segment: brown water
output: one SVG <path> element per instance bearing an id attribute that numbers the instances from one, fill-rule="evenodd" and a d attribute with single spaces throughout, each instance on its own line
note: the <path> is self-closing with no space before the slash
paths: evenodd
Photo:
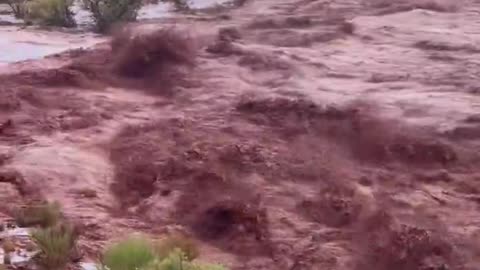
<path id="1" fill-rule="evenodd" d="M 480 64 L 480 1 L 474 0 L 456 1 L 457 9 L 447 0 L 337 0 L 333 1 L 275 0 L 252 0 L 217 20 L 213 16 L 178 17 L 147 25 L 154 28 L 175 25 L 187 30 L 198 48 L 195 67 L 176 69 L 178 61 L 162 62 L 174 55 L 173 59 L 183 59 L 185 43 L 179 42 L 174 46 L 162 46 L 171 36 L 138 46 L 119 47 L 113 52 L 109 45 L 79 54 L 28 62 L 29 72 L 9 64 L 10 74 L 0 76 L 0 212 L 37 197 L 60 201 L 67 217 L 85 226 L 80 240 L 81 250 L 97 258 L 104 245 L 131 232 L 143 232 L 155 237 L 165 233 L 182 232 L 194 237 L 201 245 L 201 259 L 220 262 L 235 270 L 426 270 L 480 270 L 480 91 L 478 83 Z M 118 74 L 118 63 L 130 56 L 135 60 L 148 58 L 148 65 L 141 61 L 125 61 L 146 77 L 133 78 Z M 63 65 L 53 70 L 44 68 L 63 61 Z"/>

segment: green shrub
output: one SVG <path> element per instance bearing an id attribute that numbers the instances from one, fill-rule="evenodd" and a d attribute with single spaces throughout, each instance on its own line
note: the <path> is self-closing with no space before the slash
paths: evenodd
<path id="1" fill-rule="evenodd" d="M 73 27 L 76 25 L 71 8 L 73 4 L 74 0 L 34 0 L 28 3 L 28 11 L 26 15 L 26 19 L 36 22 L 40 24 L 54 26 Z"/>
<path id="2" fill-rule="evenodd" d="M 59 204 L 55 202 L 51 203 L 46 202 L 39 205 L 31 205 L 20 209 L 16 211 L 15 216 L 16 223 L 20 226 L 25 227 L 38 225 L 45 228 L 56 225 L 61 218 L 61 208 Z"/>
<path id="3" fill-rule="evenodd" d="M 40 254 L 38 258 L 41 265 L 46 269 L 51 270 L 62 269 L 69 261 L 70 256 L 75 246 L 76 236 L 73 227 L 67 224 L 60 224 L 53 227 L 38 229 L 32 233 L 32 237 L 40 250 Z"/>
<path id="4" fill-rule="evenodd" d="M 155 243 L 155 251 L 158 258 L 162 259 L 168 257 L 170 253 L 176 249 L 180 249 L 184 253 L 186 257 L 189 261 L 196 259 L 199 255 L 199 250 L 197 244 L 191 239 L 185 236 L 181 235 L 172 235 L 161 240 Z"/>
<path id="5" fill-rule="evenodd" d="M 142 4 L 142 0 L 83 0 L 85 8 L 91 12 L 94 21 L 96 26 L 96 30 L 100 32 L 105 32 L 109 30 L 114 24 L 124 22 L 128 22 L 135 21 Z"/>
<path id="6" fill-rule="evenodd" d="M 146 267 L 141 270 L 227 270 L 223 266 L 212 264 L 195 263 L 190 261 L 181 250 L 177 248 L 171 252 L 167 257 L 161 260 L 156 260 L 154 261 Z"/>
<path id="7" fill-rule="evenodd" d="M 74 2 L 73 0 L 34 0 L 28 3 L 28 8 L 27 19 L 37 22 L 44 25 L 55 26 L 69 27 L 73 27 L 76 25 L 71 8 Z"/>
<path id="8" fill-rule="evenodd" d="M 8 4 L 14 15 L 17 18 L 25 19 L 27 21 L 31 21 L 46 25 L 50 25 L 68 27 L 72 27 L 76 25 L 73 14 L 71 10 L 74 0 L 0 0 L 0 3 L 4 3 Z"/>
<path id="9" fill-rule="evenodd" d="M 199 253 L 196 245 L 192 240 L 182 236 L 171 236 L 163 240 L 153 246 L 149 240 L 139 237 L 132 237 L 108 248 L 103 257 L 103 269 L 114 270 L 207 270 L 227 270 L 223 266 L 212 264 L 208 264 L 193 262 L 193 259 L 197 257 Z M 183 247 L 186 251 L 182 251 Z"/>
<path id="10" fill-rule="evenodd" d="M 108 248 L 104 254 L 103 259 L 103 263 L 106 269 L 113 270 L 127 270 L 140 269 L 146 266 L 150 263 L 155 259 L 154 251 L 150 241 L 142 237 L 131 237 L 123 241 Z"/>

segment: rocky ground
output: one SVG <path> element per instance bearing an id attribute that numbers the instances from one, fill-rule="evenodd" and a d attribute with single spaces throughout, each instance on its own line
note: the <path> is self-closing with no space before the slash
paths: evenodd
<path id="1" fill-rule="evenodd" d="M 2 69 L 0 91 L 0 209 L 7 218 L 13 207 L 37 199 L 55 200 L 61 203 L 66 216 L 83 227 L 80 246 L 86 256 L 95 258 L 107 243 L 132 232 L 143 232 L 154 236 L 179 231 L 190 235 L 201 243 L 203 259 L 225 264 L 234 270 L 375 269 L 480 269 L 480 140 L 480 92 L 477 82 L 480 59 L 480 2 L 473 0 L 451 1 L 311 0 L 250 0 L 238 9 L 193 16 L 181 16 L 135 27 L 136 34 L 174 25 L 181 34 L 188 34 L 188 44 L 172 43 L 179 54 L 170 55 L 153 71 L 143 65 L 118 73 L 123 49 L 105 44 L 88 51 L 77 50 L 38 61 L 12 64 Z"/>

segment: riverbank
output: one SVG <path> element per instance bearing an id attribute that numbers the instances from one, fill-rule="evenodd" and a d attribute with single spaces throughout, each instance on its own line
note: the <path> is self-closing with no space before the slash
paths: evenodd
<path id="1" fill-rule="evenodd" d="M 75 49 L 85 49 L 107 40 L 105 36 L 94 34 L 91 30 L 93 23 L 92 19 L 87 11 L 81 9 L 80 5 L 75 5 L 73 9 L 75 20 L 79 26 L 71 29 L 67 28 L 30 26 L 26 26 L 21 19 L 16 19 L 10 12 L 8 5 L 4 4 L 0 4 L 0 45 L 3 51 L 0 55 L 0 65 L 21 61 L 37 59 Z M 149 4 L 145 5 L 140 9 L 138 17 L 138 24 L 148 23 L 146 22 L 154 23 L 159 20 L 165 19 L 176 16 L 172 6 L 165 3 L 161 2 L 156 4 Z M 224 3 L 229 1 L 205 0 L 191 2 L 191 8 L 198 11 Z"/>

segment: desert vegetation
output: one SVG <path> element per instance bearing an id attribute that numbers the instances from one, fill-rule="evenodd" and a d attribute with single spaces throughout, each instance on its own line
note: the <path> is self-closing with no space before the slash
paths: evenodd
<path id="1" fill-rule="evenodd" d="M 66 223 L 62 223 L 51 227 L 38 229 L 33 232 L 32 236 L 40 251 L 40 255 L 38 258 L 39 264 L 45 269 L 53 270 L 58 269 L 62 269 L 68 263 L 75 246 L 76 238 L 72 225 Z"/>
<path id="2" fill-rule="evenodd" d="M 110 27 L 116 23 L 123 22 L 128 22 L 135 21 L 137 17 L 138 11 L 142 4 L 142 0 L 84 0 L 84 7 L 91 12 L 92 17 L 95 23 L 95 27 L 97 31 L 102 32 L 107 31 Z"/>
<path id="3" fill-rule="evenodd" d="M 75 14 L 71 11 L 74 1 L 72 0 L 2 0 L 0 3 L 7 3 L 13 14 L 16 18 L 23 19 L 28 23 L 34 23 L 42 25 L 50 26 L 73 27 L 76 25 L 73 15 Z"/>
<path id="4" fill-rule="evenodd" d="M 71 261 L 72 255 L 76 247 L 76 242 L 78 235 L 77 231 L 73 225 L 63 216 L 60 204 L 56 202 L 36 202 L 15 210 L 13 214 L 15 224 L 10 224 L 4 227 L 5 231 L 14 226 L 27 227 L 30 232 L 30 236 L 28 240 L 23 239 L 22 242 L 14 237 L 2 239 L 2 248 L 5 253 L 2 268 L 11 265 L 10 256 L 18 252 L 33 252 L 37 254 L 28 261 L 28 265 L 32 267 L 35 265 L 41 267 L 41 269 L 47 269 L 51 270 L 62 269 Z"/>
<path id="5" fill-rule="evenodd" d="M 31 23 L 48 26 L 71 27 L 77 26 L 72 8 L 76 0 L 0 0 L 0 4 L 7 4 L 16 18 L 22 19 L 27 23 Z M 78 0 L 81 7 L 90 13 L 94 25 L 94 29 L 98 32 L 104 33 L 108 31 L 117 24 L 126 23 L 136 21 L 139 9 L 145 4 L 151 4 L 152 1 L 138 0 Z M 161 0 L 159 1 L 153 1 L 154 3 L 162 2 L 171 4 L 176 11 L 187 11 L 191 10 L 189 0 Z"/>
<path id="6" fill-rule="evenodd" d="M 39 24 L 56 26 L 69 27 L 74 27 L 76 23 L 73 17 L 74 13 L 70 10 L 73 4 L 73 0 L 36 0 L 28 3 L 27 8 L 27 12 L 24 16 L 29 20 L 33 21 L 37 21 Z"/>
<path id="7" fill-rule="evenodd" d="M 186 236 L 179 234 L 168 235 L 152 241 L 145 235 L 138 235 L 134 234 L 109 246 L 103 252 L 102 258 L 97 267 L 98 269 L 121 270 L 137 269 L 142 270 L 226 270 L 222 266 L 214 264 L 207 264 L 194 261 L 201 253 L 195 241 Z M 79 256 L 79 250 L 77 243 L 80 233 L 79 228 L 73 225 L 62 213 L 60 204 L 56 202 L 43 202 L 23 207 L 15 211 L 15 221 L 20 227 L 30 227 L 30 240 L 22 248 L 29 252 L 34 251 L 36 255 L 30 259 L 29 265 L 38 269 L 58 270 L 68 268 Z M 0 262 L 0 269 L 10 269 L 10 254 L 14 254 L 19 249 L 17 240 L 11 239 L 1 239 L 1 249 L 6 253 L 2 265 Z"/>
<path id="8" fill-rule="evenodd" d="M 106 250 L 103 256 L 102 269 L 119 270 L 141 269 L 142 270 L 227 270 L 220 265 L 214 264 L 207 264 L 192 261 L 198 256 L 198 249 L 192 241 L 183 236 L 176 236 L 168 237 L 157 242 L 153 242 L 149 240 L 144 236 L 132 236 L 113 245 Z"/>

